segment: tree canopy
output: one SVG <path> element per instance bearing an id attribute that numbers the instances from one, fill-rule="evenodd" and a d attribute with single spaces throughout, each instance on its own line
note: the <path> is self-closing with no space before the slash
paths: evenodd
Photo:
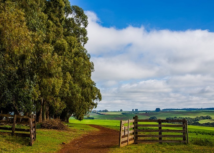
<path id="1" fill-rule="evenodd" d="M 69 0 L 0 0 L 0 88 L 0 110 L 6 113 L 12 111 L 19 115 L 21 111 L 26 115 L 36 112 L 38 121 L 48 120 L 50 116 L 56 118 L 60 118 L 65 121 L 72 115 L 80 120 L 90 111 L 97 106 L 97 102 L 102 100 L 100 90 L 96 87 L 96 83 L 91 79 L 91 74 L 94 70 L 94 65 L 90 60 L 90 55 L 84 47 L 88 40 L 86 27 L 87 28 L 88 22 L 87 17 L 79 6 L 71 6 Z"/>

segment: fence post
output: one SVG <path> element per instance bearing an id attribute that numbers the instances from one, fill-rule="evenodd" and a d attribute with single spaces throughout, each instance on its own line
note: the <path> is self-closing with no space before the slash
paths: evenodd
<path id="1" fill-rule="evenodd" d="M 30 132 L 30 144 L 28 145 L 32 146 L 33 142 L 32 133 L 32 120 L 33 119 L 29 118 L 29 122 Z"/>
<path id="2" fill-rule="evenodd" d="M 134 130 L 134 136 L 135 140 L 134 138 L 134 143 L 137 144 L 138 142 L 138 131 L 137 133 L 138 127 L 138 116 L 137 115 L 132 119 L 135 119 Z"/>
<path id="3" fill-rule="evenodd" d="M 36 115 L 34 115 L 34 122 L 35 126 L 34 135 L 34 142 L 36 139 Z"/>
<path id="4" fill-rule="evenodd" d="M 129 142 L 129 118 L 128 120 L 128 134 L 127 141 L 128 139 L 127 144 L 128 146 Z"/>
<path id="5" fill-rule="evenodd" d="M 122 135 L 122 120 L 120 120 L 120 127 L 119 140 L 119 147 L 121 147 L 121 143 Z"/>
<path id="6" fill-rule="evenodd" d="M 185 143 L 186 139 L 186 128 L 185 124 L 186 120 L 184 118 L 183 120 L 183 140 Z"/>
<path id="7" fill-rule="evenodd" d="M 14 135 L 15 131 L 16 119 L 16 115 L 14 115 L 13 125 L 12 130 L 12 135 Z"/>
<path id="8" fill-rule="evenodd" d="M 188 121 L 186 119 L 186 139 L 187 143 L 186 141 L 187 145 L 189 141 L 188 138 Z"/>
<path id="9" fill-rule="evenodd" d="M 163 143 L 161 142 L 160 141 L 162 141 L 162 126 L 161 122 L 162 124 L 161 119 L 159 119 L 159 142 L 161 144 Z"/>

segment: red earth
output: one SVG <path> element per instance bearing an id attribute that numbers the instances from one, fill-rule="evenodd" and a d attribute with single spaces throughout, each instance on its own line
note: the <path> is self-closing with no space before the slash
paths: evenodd
<path id="1" fill-rule="evenodd" d="M 96 125 L 89 125 L 95 128 L 99 129 L 99 131 L 93 132 L 90 133 L 82 136 L 81 138 L 75 139 L 71 142 L 67 144 L 63 145 L 65 146 L 57 153 L 106 153 L 108 152 L 110 148 L 117 146 L 119 143 L 119 132 L 115 130 L 110 129 Z"/>

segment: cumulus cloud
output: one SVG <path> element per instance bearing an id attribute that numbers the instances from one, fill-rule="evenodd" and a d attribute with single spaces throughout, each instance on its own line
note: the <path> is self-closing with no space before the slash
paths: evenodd
<path id="1" fill-rule="evenodd" d="M 100 88 L 103 95 L 103 101 L 98 104 L 98 109 L 106 109 L 113 110 L 113 108 L 117 110 L 121 109 L 129 110 L 136 107 L 144 109 L 155 109 L 156 107 L 167 108 L 171 107 L 175 108 L 192 107 L 213 107 L 214 75 L 212 68 L 214 64 L 214 33 L 210 32 L 207 30 L 191 30 L 181 31 L 159 30 L 153 30 L 149 31 L 144 28 L 144 26 L 138 27 L 129 26 L 129 27 L 122 29 L 117 29 L 113 27 L 108 28 L 101 25 L 100 20 L 95 13 L 88 11 L 86 13 L 89 19 L 88 34 L 89 40 L 86 46 L 87 50 L 92 56 L 92 60 L 95 65 L 95 71 L 92 76 L 95 81 Z"/>

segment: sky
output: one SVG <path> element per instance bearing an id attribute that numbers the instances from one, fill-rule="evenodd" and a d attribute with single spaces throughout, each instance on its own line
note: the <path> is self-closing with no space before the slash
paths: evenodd
<path id="1" fill-rule="evenodd" d="M 91 60 L 94 64 L 95 70 L 92 75 L 92 79 L 96 82 L 97 87 L 101 90 L 102 96 L 102 101 L 98 103 L 96 110 L 100 110 L 107 109 L 112 111 L 137 109 L 142 110 L 153 110 L 156 108 L 201 108 L 214 107 L 214 73 L 213 69 L 214 61 L 214 9 L 213 11 L 214 1 L 208 0 L 141 0 L 134 0 L 130 1 L 124 0 L 70 0 L 71 5 L 77 5 L 83 9 L 88 17 L 89 24 L 87 28 L 89 40 L 85 47 L 91 55 Z"/>

